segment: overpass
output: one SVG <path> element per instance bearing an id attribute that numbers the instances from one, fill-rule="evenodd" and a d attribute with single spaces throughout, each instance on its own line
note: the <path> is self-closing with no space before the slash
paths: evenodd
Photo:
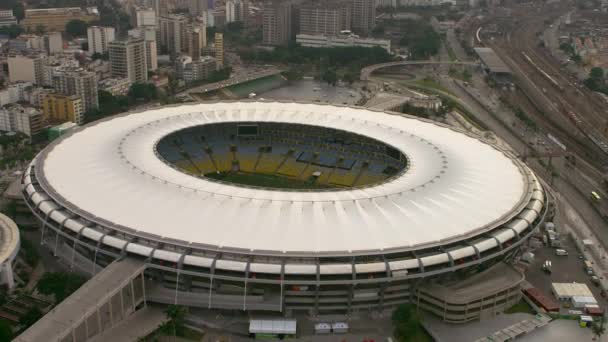
<path id="1" fill-rule="evenodd" d="M 436 61 L 427 60 L 423 61 L 398 61 L 376 64 L 368 66 L 362 69 L 360 76 L 360 80 L 364 81 L 368 81 L 371 74 L 376 71 L 380 69 L 398 66 L 417 65 L 460 65 L 479 66 L 480 64 L 476 62 L 445 61 Z"/>
<path id="2" fill-rule="evenodd" d="M 15 339 L 16 342 L 37 342 L 41 341 L 56 342 L 82 342 L 87 341 L 107 331 L 127 320 L 141 308 L 147 306 L 144 274 L 145 266 L 144 262 L 129 258 L 119 261 L 114 261 L 59 304 Z"/>
<path id="3" fill-rule="evenodd" d="M 185 90 L 175 95 L 177 96 L 182 96 L 188 94 L 202 94 L 238 84 L 243 83 L 270 76 L 282 73 L 281 69 L 272 68 L 272 69 L 238 75 L 235 75 L 234 77 L 221 81 L 213 83 L 206 84 Z"/>

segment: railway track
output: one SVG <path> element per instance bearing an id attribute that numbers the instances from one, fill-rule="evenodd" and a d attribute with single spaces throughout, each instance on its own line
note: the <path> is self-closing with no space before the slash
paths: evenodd
<path id="1" fill-rule="evenodd" d="M 600 99 L 592 94 L 582 94 L 592 96 L 581 96 L 582 92 L 565 77 L 557 67 L 559 63 L 539 47 L 536 33 L 542 31 L 544 27 L 543 19 L 534 13 L 517 13 L 518 20 L 517 24 L 510 27 L 504 27 L 504 35 L 493 40 L 483 39 L 481 30 L 475 31 L 475 37 L 477 41 L 491 47 L 504 56 L 506 61 L 524 82 L 539 89 L 543 94 L 529 94 L 532 92 L 525 91 L 526 98 L 538 109 L 534 114 L 539 119 L 539 125 L 557 136 L 579 155 L 585 159 L 602 173 L 604 166 L 608 161 L 608 142 L 603 130 L 606 126 L 606 122 L 601 115 L 603 103 L 597 103 Z M 543 8 L 543 18 L 554 21 L 569 9 L 563 6 Z"/>

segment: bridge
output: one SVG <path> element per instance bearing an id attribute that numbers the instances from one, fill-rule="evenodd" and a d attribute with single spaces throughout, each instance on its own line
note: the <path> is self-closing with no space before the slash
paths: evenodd
<path id="1" fill-rule="evenodd" d="M 217 90 L 234 85 L 251 81 L 258 79 L 263 78 L 274 75 L 280 74 L 283 70 L 275 68 L 271 69 L 249 73 L 245 73 L 241 75 L 235 75 L 228 79 L 221 81 L 213 83 L 206 84 L 185 90 L 175 95 L 177 96 L 183 96 L 187 94 L 201 94 Z"/>
<path id="2" fill-rule="evenodd" d="M 360 80 L 364 81 L 368 81 L 371 74 L 376 71 L 380 69 L 398 66 L 417 65 L 460 65 L 479 66 L 480 64 L 476 62 L 447 61 L 434 61 L 427 60 L 423 61 L 398 61 L 376 64 L 368 66 L 362 69 L 360 76 Z"/>

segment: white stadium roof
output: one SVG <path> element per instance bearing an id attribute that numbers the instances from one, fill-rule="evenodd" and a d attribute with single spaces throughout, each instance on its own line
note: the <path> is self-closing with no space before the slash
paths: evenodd
<path id="1" fill-rule="evenodd" d="M 101 121 L 67 136 L 39 157 L 49 194 L 88 219 L 141 234 L 226 249 L 281 253 L 317 253 L 382 251 L 438 245 L 467 238 L 495 228 L 521 212 L 531 195 L 527 170 L 511 156 L 484 142 L 443 125 L 413 118 L 356 108 L 311 104 L 268 102 L 223 102 L 207 104 L 184 105 L 154 109 Z M 408 157 L 408 168 L 406 172 L 381 184 L 357 189 L 322 191 L 287 191 L 250 188 L 197 178 L 169 166 L 155 154 L 155 145 L 163 136 L 184 128 L 213 123 L 235 121 L 266 121 L 323 126 L 358 133 L 392 145 Z"/>

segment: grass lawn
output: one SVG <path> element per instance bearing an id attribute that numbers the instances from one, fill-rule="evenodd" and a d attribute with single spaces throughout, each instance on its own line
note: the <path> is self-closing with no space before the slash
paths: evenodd
<path id="1" fill-rule="evenodd" d="M 239 172 L 231 172 L 229 173 L 209 173 L 204 176 L 206 177 L 232 183 L 254 186 L 263 187 L 289 189 L 322 189 L 333 188 L 330 186 L 318 184 L 307 181 L 274 175 Z"/>
<path id="2" fill-rule="evenodd" d="M 516 304 L 510 308 L 506 310 L 505 311 L 506 314 L 519 313 L 526 313 L 533 314 L 534 316 L 535 313 L 530 305 L 528 304 L 522 299 Z"/>

